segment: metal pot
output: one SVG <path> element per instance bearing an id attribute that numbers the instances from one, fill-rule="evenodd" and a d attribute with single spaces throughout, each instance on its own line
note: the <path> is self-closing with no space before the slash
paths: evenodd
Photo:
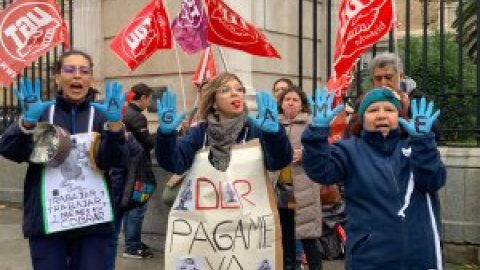
<path id="1" fill-rule="evenodd" d="M 70 133 L 59 127 L 46 122 L 41 122 L 37 124 L 37 131 L 34 133 L 33 138 L 34 147 L 29 159 L 32 163 L 45 164 L 49 166 L 57 166 L 63 163 L 70 153 L 71 146 Z"/>

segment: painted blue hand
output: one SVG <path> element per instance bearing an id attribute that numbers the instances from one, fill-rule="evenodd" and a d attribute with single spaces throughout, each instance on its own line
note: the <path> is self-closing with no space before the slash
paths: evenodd
<path id="1" fill-rule="evenodd" d="M 420 103 L 417 107 L 417 100 L 413 99 L 410 105 L 412 116 L 409 121 L 400 117 L 399 122 L 405 129 L 410 135 L 414 136 L 423 135 L 429 133 L 431 129 L 432 125 L 436 120 L 440 114 L 440 110 L 438 110 L 433 114 L 434 102 L 427 102 L 425 98 L 420 98 Z"/>
<path id="2" fill-rule="evenodd" d="M 177 129 L 186 115 L 186 113 L 177 114 L 176 105 L 176 93 L 166 91 L 163 95 L 162 99 L 157 101 L 157 107 L 158 111 L 157 112 L 160 132 L 164 134 L 169 134 Z"/>
<path id="3" fill-rule="evenodd" d="M 14 90 L 14 92 L 17 98 L 20 103 L 22 110 L 22 115 L 23 119 L 27 122 L 34 123 L 38 122 L 41 116 L 47 108 L 53 104 L 55 104 L 54 100 L 43 102 L 42 103 L 40 91 L 41 87 L 41 83 L 39 79 L 36 79 L 34 88 L 30 79 L 26 78 L 24 81 L 20 81 L 20 87 L 21 91 L 20 93 L 16 87 Z"/>
<path id="4" fill-rule="evenodd" d="M 315 127 L 329 127 L 330 123 L 340 111 L 344 108 L 343 104 L 338 104 L 332 111 L 332 105 L 335 94 L 335 92 L 331 92 L 329 95 L 327 88 L 325 87 L 321 90 L 316 88 L 315 103 L 312 98 L 308 94 L 307 99 L 310 105 L 313 116 L 311 125 Z"/>
<path id="5" fill-rule="evenodd" d="M 248 117 L 249 122 L 255 126 L 259 127 L 262 131 L 270 133 L 275 133 L 279 131 L 278 111 L 277 104 L 272 94 L 265 92 L 259 92 L 256 96 L 257 107 L 258 113 L 258 117 L 256 118 Z"/>
<path id="6" fill-rule="evenodd" d="M 97 103 L 91 103 L 91 106 L 95 107 L 98 110 L 104 115 L 108 122 L 116 122 L 122 120 L 122 108 L 124 104 L 126 97 L 127 93 L 122 93 L 122 86 L 119 82 L 115 81 L 111 84 L 108 80 L 105 84 L 105 99 L 103 104 Z"/>

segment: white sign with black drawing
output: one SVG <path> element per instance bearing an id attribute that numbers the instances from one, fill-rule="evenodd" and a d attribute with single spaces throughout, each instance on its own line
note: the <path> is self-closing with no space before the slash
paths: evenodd
<path id="1" fill-rule="evenodd" d="M 91 168 L 89 161 L 89 151 L 92 138 L 91 133 L 71 135 L 72 147 L 69 155 L 63 163 L 56 167 L 52 167 L 46 166 L 44 176 L 42 181 L 43 189 L 42 200 L 44 224 L 46 233 L 50 233 L 69 230 L 112 221 L 113 217 L 111 203 L 107 188 L 102 173 Z"/>

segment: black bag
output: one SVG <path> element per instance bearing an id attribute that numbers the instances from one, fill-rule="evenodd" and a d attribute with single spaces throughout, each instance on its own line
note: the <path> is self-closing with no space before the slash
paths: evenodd
<path id="1" fill-rule="evenodd" d="M 153 194 L 157 186 L 157 182 L 154 175 L 151 162 L 143 150 L 135 156 L 130 158 L 129 161 L 125 184 L 123 194 L 120 203 L 120 208 L 125 211 L 140 207 L 146 204 Z"/>

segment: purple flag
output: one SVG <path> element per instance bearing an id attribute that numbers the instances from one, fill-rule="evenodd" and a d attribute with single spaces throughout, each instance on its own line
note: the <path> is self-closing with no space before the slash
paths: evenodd
<path id="1" fill-rule="evenodd" d="M 172 32 L 177 42 L 182 48 L 186 54 L 194 54 L 208 47 L 207 35 L 208 21 L 200 0 L 182 0 L 182 5 L 180 13 L 172 22 Z"/>

